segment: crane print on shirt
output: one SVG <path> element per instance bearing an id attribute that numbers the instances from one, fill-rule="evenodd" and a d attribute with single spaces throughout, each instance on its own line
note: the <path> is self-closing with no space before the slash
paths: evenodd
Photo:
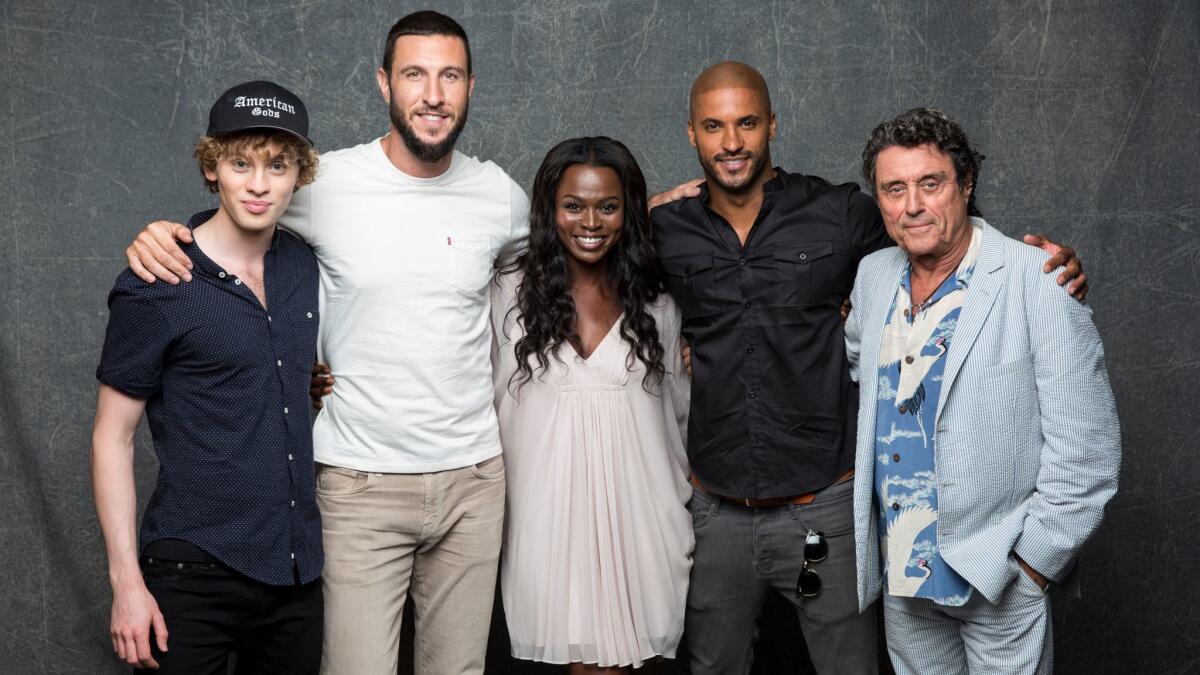
<path id="1" fill-rule="evenodd" d="M 947 278 L 924 304 L 913 308 L 909 265 L 902 270 L 880 345 L 877 401 L 875 491 L 879 511 L 885 587 L 892 596 L 928 598 L 941 605 L 963 605 L 970 596 L 971 586 L 944 561 L 937 546 L 938 501 L 935 456 L 934 416 L 938 405 L 946 362 L 982 238 L 982 229 L 975 227 L 969 249 L 954 274 Z"/>

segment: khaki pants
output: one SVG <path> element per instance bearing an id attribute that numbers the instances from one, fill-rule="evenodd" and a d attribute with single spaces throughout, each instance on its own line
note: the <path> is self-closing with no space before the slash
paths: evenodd
<path id="1" fill-rule="evenodd" d="M 317 499 L 322 515 L 326 562 L 323 574 L 325 609 L 322 673 L 329 675 L 393 675 L 397 672 L 400 629 L 406 596 L 411 587 L 415 608 L 415 673 L 422 674 L 482 673 L 489 630 L 504 512 L 504 460 L 498 456 L 471 467 L 426 474 L 380 474 L 319 465 L 317 477 Z"/>

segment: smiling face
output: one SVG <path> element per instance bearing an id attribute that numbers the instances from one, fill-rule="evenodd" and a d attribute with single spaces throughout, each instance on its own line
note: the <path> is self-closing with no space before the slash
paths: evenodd
<path id="1" fill-rule="evenodd" d="M 466 45 L 458 37 L 439 35 L 422 36 L 407 35 L 396 38 L 390 71 L 381 68 L 377 71 L 377 79 L 381 92 L 388 103 L 391 123 L 410 154 L 422 162 L 436 163 L 450 153 L 467 120 L 470 95 L 473 89 L 474 77 L 468 73 L 468 59 Z"/>
<path id="2" fill-rule="evenodd" d="M 969 246 L 972 234 L 967 205 L 973 186 L 970 177 L 960 189 L 952 159 L 930 143 L 914 147 L 890 146 L 879 152 L 876 161 L 875 176 L 877 201 L 888 233 L 914 261 L 934 262 L 960 256 Z"/>
<path id="3" fill-rule="evenodd" d="M 273 228 L 290 203 L 300 171 L 297 161 L 284 152 L 284 146 L 272 140 L 256 148 L 243 147 L 220 158 L 213 168 L 203 170 L 205 177 L 217 184 L 220 198 L 220 208 L 239 229 L 255 233 Z"/>
<path id="4" fill-rule="evenodd" d="M 745 87 L 724 87 L 693 94 L 688 129 L 689 141 L 697 148 L 698 158 L 708 181 L 731 193 L 742 193 L 756 186 L 770 162 L 769 143 L 774 137 L 777 124 L 764 91 Z"/>
<path id="5" fill-rule="evenodd" d="M 574 262 L 583 265 L 597 265 L 619 241 L 624 224 L 625 209 L 623 188 L 617 172 L 612 168 L 575 164 L 566 169 L 558 185 L 555 198 L 555 219 L 558 238 Z"/>

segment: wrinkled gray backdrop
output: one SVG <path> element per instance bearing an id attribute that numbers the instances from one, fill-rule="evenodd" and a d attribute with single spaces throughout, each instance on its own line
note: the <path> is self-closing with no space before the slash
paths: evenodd
<path id="1" fill-rule="evenodd" d="M 1122 419 L 1126 455 L 1120 490 L 1101 533 L 1084 554 L 1083 599 L 1056 599 L 1055 635 L 1059 673 L 1180 673 L 1197 671 L 1200 462 L 1196 455 L 1200 225 L 1200 5 L 1194 0 L 762 1 L 698 3 L 623 0 L 501 0 L 433 5 L 462 21 L 472 38 L 478 81 L 461 150 L 497 162 L 525 187 L 550 144 L 572 135 L 607 134 L 631 145 L 655 190 L 698 175 L 684 129 L 688 85 L 703 66 L 721 59 L 740 59 L 761 68 L 771 85 L 781 128 L 774 149 L 777 164 L 839 181 L 857 180 L 858 153 L 874 124 L 914 105 L 939 105 L 961 121 L 987 155 L 977 195 L 987 218 L 1007 233 L 1043 232 L 1078 247 L 1094 285 L 1090 300 L 1105 343 Z M 0 6 L 0 527 L 0 673 L 96 673 L 117 670 L 106 635 L 110 601 L 102 545 L 93 511 L 87 458 L 107 290 L 124 263 L 120 251 L 141 225 L 159 217 L 182 218 L 214 201 L 202 187 L 189 150 L 216 95 L 234 82 L 265 77 L 282 82 L 309 102 L 317 146 L 333 150 L 384 133 L 387 119 L 373 77 L 386 29 L 414 2 L 232 2 L 71 2 L 4 0 Z M 764 628 L 760 673 L 802 670 L 779 608 Z M 148 437 L 138 436 L 138 477 L 143 498 L 155 477 Z M 496 656 L 492 672 L 519 672 Z"/>

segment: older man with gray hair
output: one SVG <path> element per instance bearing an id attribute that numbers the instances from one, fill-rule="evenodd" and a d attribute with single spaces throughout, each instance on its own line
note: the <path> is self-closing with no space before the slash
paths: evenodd
<path id="1" fill-rule="evenodd" d="M 1001 234 L 978 216 L 974 201 L 981 158 L 960 127 L 940 111 L 917 108 L 875 128 L 863 154 L 863 174 L 873 190 L 889 235 L 900 245 L 868 255 L 859 265 L 845 337 L 853 375 L 861 384 L 854 495 L 859 604 L 866 609 L 882 592 L 889 655 L 898 674 L 1049 673 L 1052 663 L 1050 608 L 1045 589 L 1069 576 L 1081 547 L 1100 525 L 1105 505 L 1116 491 L 1120 455 L 1119 426 L 1100 339 L 1088 308 L 1065 295 L 1042 271 L 1046 254 Z"/>

